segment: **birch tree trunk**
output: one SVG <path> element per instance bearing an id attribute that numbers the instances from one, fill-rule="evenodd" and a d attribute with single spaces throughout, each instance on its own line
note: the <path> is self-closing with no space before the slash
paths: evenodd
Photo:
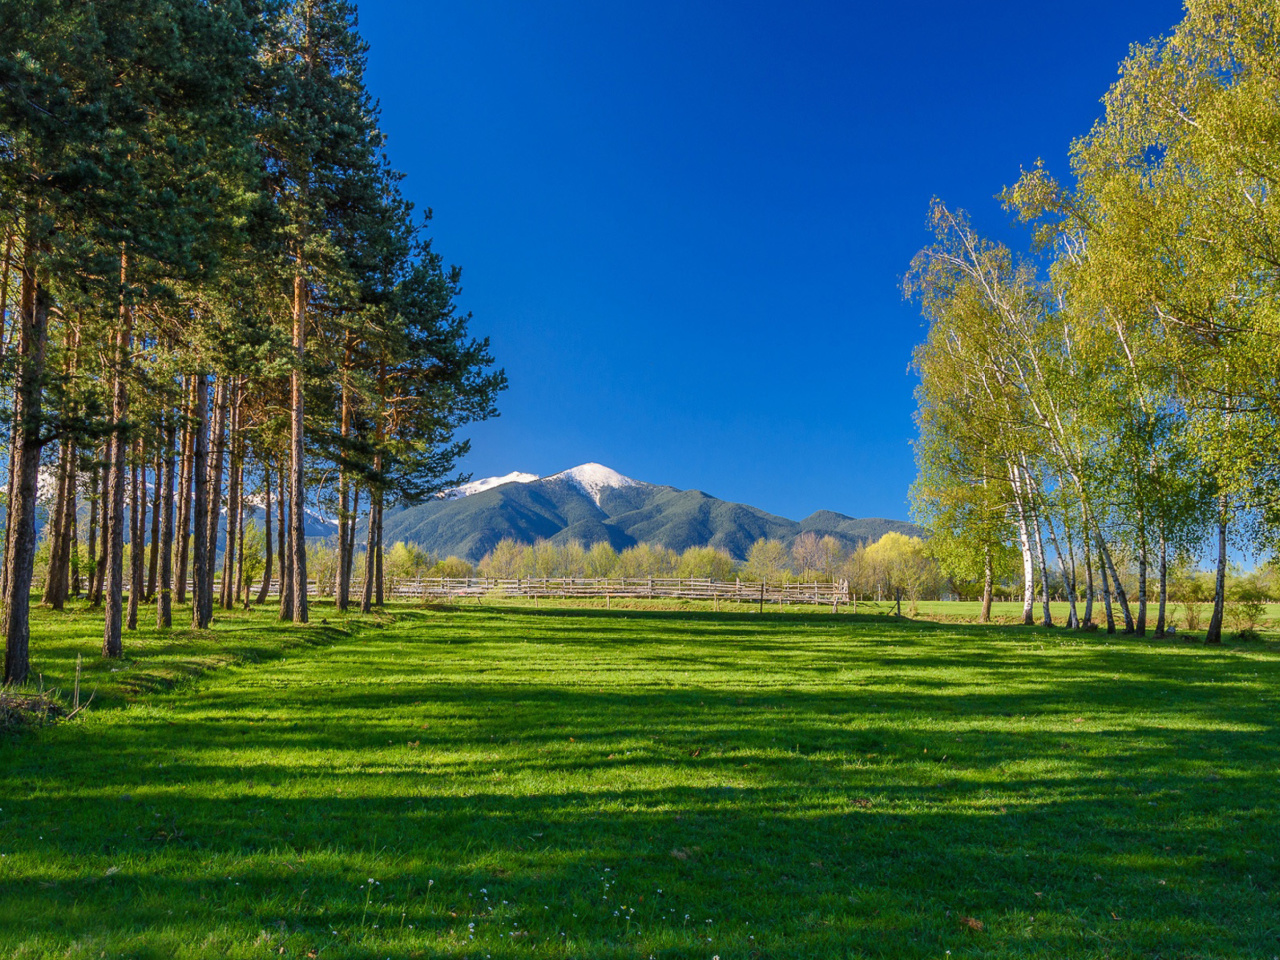
<path id="1" fill-rule="evenodd" d="M 985 544 L 984 549 L 984 582 L 980 623 L 989 623 L 991 618 L 991 612 L 993 597 L 994 576 L 993 571 L 993 559 L 990 544 Z"/>
<path id="2" fill-rule="evenodd" d="M 1092 552 L 1090 546 L 1088 534 L 1086 528 L 1082 541 L 1086 574 L 1085 608 L 1083 624 L 1086 628 L 1092 624 L 1093 605 L 1095 594 L 1095 588 L 1092 561 Z"/>
<path id="3" fill-rule="evenodd" d="M 1034 559 L 1031 547 L 1025 500 L 1019 477 L 1018 467 L 1014 464 L 1009 464 L 1009 471 L 1014 497 L 1014 504 L 1023 561 L 1024 594 L 1023 601 L 1023 625 L 1034 625 Z"/>
<path id="4" fill-rule="evenodd" d="M 1138 518 L 1138 609 L 1134 632 L 1139 636 L 1145 637 L 1146 633 L 1147 603 L 1147 593 L 1148 545 L 1144 510 L 1139 506 Z"/>
<path id="5" fill-rule="evenodd" d="M 1160 526 L 1159 551 L 1159 593 L 1157 623 L 1154 636 L 1157 640 L 1165 638 L 1167 631 L 1166 613 L 1167 605 L 1167 543 L 1164 524 L 1162 522 Z"/>
<path id="6" fill-rule="evenodd" d="M 1126 593 L 1121 582 L 1109 550 L 1100 534 L 1098 534 L 1097 545 L 1100 558 L 1109 572 L 1114 588 L 1114 595 L 1123 615 L 1125 624 L 1125 634 L 1132 634 L 1134 630 L 1134 622 L 1128 602 Z"/>
<path id="7" fill-rule="evenodd" d="M 1074 572 L 1069 566 L 1058 539 L 1051 518 L 1046 517 L 1046 524 L 1050 542 L 1058 558 L 1063 582 L 1064 590 L 1067 594 L 1069 609 L 1067 627 L 1073 629 L 1079 627 Z"/>
<path id="8" fill-rule="evenodd" d="M 1205 640 L 1205 644 L 1219 644 L 1222 640 L 1222 630 L 1225 606 L 1225 584 L 1227 560 L 1228 503 L 1226 495 L 1220 495 L 1219 500 L 1218 547 L 1215 580 L 1215 590 L 1213 610 Z"/>
<path id="9" fill-rule="evenodd" d="M 1106 562 L 1101 559 L 1105 550 L 1100 533 L 1095 533 L 1095 542 L 1099 553 L 1100 561 L 1099 568 L 1102 586 L 1106 617 L 1107 633 L 1112 635 L 1116 634 L 1116 627 L 1112 604 L 1112 599 Z"/>

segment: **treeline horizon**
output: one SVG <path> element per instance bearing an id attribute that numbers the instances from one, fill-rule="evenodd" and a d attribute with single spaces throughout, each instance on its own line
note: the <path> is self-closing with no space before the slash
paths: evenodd
<path id="1" fill-rule="evenodd" d="M 1053 622 L 1049 602 L 1055 579 L 1069 604 L 1068 626 L 1091 626 L 1099 597 L 1107 630 L 1146 635 L 1155 600 L 1155 636 L 1167 633 L 1170 571 L 1208 552 L 1213 558 L 1212 612 L 1204 640 L 1220 643 L 1228 598 L 1229 545 L 1251 555 L 1274 555 L 1280 538 L 1280 382 L 1275 373 L 1280 347 L 1280 207 L 1280 148 L 1272 88 L 1280 67 L 1280 13 L 1273 5 L 1239 0 L 1186 0 L 1184 19 L 1166 37 L 1132 48 L 1104 100 L 1105 114 L 1071 148 L 1070 180 L 1060 181 L 1038 164 L 999 196 L 1005 208 L 1034 230 L 1027 254 L 980 236 L 964 213 L 935 200 L 929 215 L 935 241 L 915 257 L 903 286 L 929 321 L 927 341 L 916 349 L 919 476 L 912 490 L 913 518 L 930 532 L 930 549 L 950 578 L 980 587 L 988 611 L 995 581 L 1020 567 L 1024 622 Z M 1124 576 L 1119 556 L 1130 557 L 1136 576 Z"/>
<path id="2" fill-rule="evenodd" d="M 9 441 L 4 553 L 0 574 L 6 683 L 23 683 L 30 673 L 29 606 L 35 599 L 57 610 L 81 592 L 104 610 L 103 656 L 122 656 L 122 630 L 136 628 L 144 602 L 155 604 L 156 625 L 167 628 L 192 582 L 192 627 L 208 628 L 215 607 L 248 602 L 244 513 L 249 495 L 265 504 L 262 583 L 280 573 L 280 617 L 300 624 L 309 620 L 305 510 L 322 504 L 338 517 L 340 562 L 337 604 L 349 605 L 357 516 L 367 528 L 363 608 L 381 602 L 381 518 L 385 503 L 413 502 L 460 481 L 455 464 L 469 447 L 457 428 L 492 415 L 505 378 L 457 305 L 462 273 L 433 249 L 426 228 L 431 212 L 415 213 L 386 154 L 375 101 L 363 83 L 367 47 L 358 35 L 355 5 L 343 0 L 286 0 L 60 3 L 49 0 L 2 0 L 0 13 L 0 394 Z M 40 472 L 52 477 L 47 574 L 40 597 L 32 597 Z M 216 550 L 221 516 L 226 518 L 226 550 Z M 125 567 L 125 540 L 152 548 L 132 551 Z M 88 501 L 88 521 L 82 537 L 79 506 Z"/>

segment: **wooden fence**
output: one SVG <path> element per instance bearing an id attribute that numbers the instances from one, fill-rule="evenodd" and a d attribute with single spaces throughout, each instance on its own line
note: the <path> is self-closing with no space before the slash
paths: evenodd
<path id="1" fill-rule="evenodd" d="M 531 578 L 499 579 L 478 577 L 453 579 L 433 578 L 386 580 L 385 595 L 388 600 L 477 598 L 491 595 L 514 598 L 681 599 L 748 603 L 837 605 L 851 602 L 847 580 L 834 583 L 767 583 L 667 578 Z M 363 589 L 363 581 L 353 581 L 350 595 L 359 597 Z"/>
<path id="2" fill-rule="evenodd" d="M 680 599 L 757 604 L 800 604 L 838 606 L 852 602 L 848 582 L 843 580 L 832 583 L 768 583 L 685 578 L 526 578 L 504 579 L 476 577 L 452 579 L 443 578 L 387 579 L 383 583 L 385 600 L 445 600 L 492 597 L 539 599 Z M 308 584 L 309 597 L 332 596 L 335 587 L 331 580 L 323 584 L 311 579 Z M 358 604 L 363 592 L 363 579 L 354 579 L 350 587 L 350 597 Z M 273 579 L 268 590 L 268 596 L 279 597 L 279 581 Z M 258 596 L 260 583 L 251 584 L 250 597 Z M 214 597 L 220 596 L 220 577 L 214 580 Z M 193 586 L 188 580 L 186 596 L 191 597 Z"/>

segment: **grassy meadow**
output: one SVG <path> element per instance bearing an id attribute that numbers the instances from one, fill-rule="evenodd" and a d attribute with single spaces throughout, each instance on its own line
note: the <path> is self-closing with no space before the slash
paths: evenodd
<path id="1" fill-rule="evenodd" d="M 100 620 L 88 611 L 35 614 L 32 658 L 46 685 L 70 693 L 76 654 L 83 653 L 82 699 L 97 690 L 92 708 L 72 721 L 0 732 L 0 957 L 699 958 L 1276 958 L 1280 949 L 1280 643 L 1204 645 L 1016 627 L 894 620 L 883 616 L 632 605 L 613 609 L 468 603 L 454 607 L 395 607 L 377 617 L 340 617 L 318 604 L 311 627 L 280 626 L 267 612 L 224 614 L 213 631 L 125 634 L 125 662 L 99 660 Z"/>

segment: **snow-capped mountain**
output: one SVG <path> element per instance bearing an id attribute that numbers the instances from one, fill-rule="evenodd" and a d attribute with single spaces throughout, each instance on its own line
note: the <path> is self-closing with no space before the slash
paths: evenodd
<path id="1" fill-rule="evenodd" d="M 545 477 L 519 472 L 466 483 L 425 504 L 386 512 L 384 542 L 409 541 L 440 555 L 456 555 L 475 562 L 505 537 L 528 543 L 544 539 L 556 542 L 577 541 L 587 545 L 605 540 L 619 550 L 643 541 L 681 551 L 690 546 L 714 545 L 741 559 L 757 539 L 764 537 L 788 542 L 806 530 L 831 535 L 848 545 L 875 539 L 888 530 L 919 533 L 911 524 L 890 520 L 861 520 L 822 510 L 799 523 L 749 506 L 723 501 L 696 490 L 687 490 L 636 480 L 594 461 Z"/>
<path id="2" fill-rule="evenodd" d="M 511 483 L 528 484 L 532 483 L 547 484 L 559 482 L 571 484 L 588 495 L 599 507 L 602 493 L 606 490 L 642 485 L 642 482 L 625 476 L 610 468 L 599 463 L 589 462 L 544 478 L 536 474 L 515 472 L 499 477 L 492 477 L 470 482 L 443 492 L 441 499 L 454 500 L 473 495 Z"/>

